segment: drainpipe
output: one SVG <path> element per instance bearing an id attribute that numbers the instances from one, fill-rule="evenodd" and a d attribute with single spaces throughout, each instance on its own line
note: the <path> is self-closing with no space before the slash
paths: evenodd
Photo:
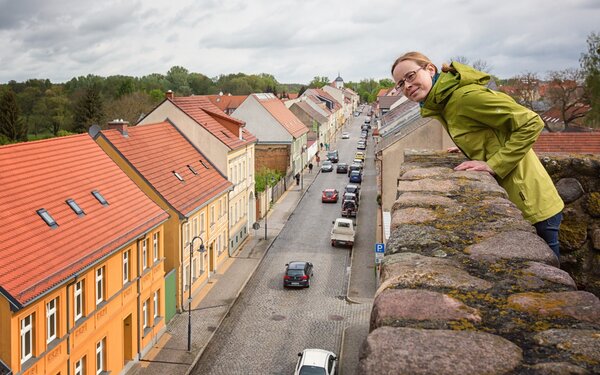
<path id="1" fill-rule="evenodd" d="M 67 352 L 67 375 L 70 375 L 71 369 L 71 362 L 70 353 L 71 355 L 70 346 L 70 332 L 71 328 L 69 314 L 67 313 L 63 315 L 65 315 L 66 319 L 66 325 L 65 323 L 66 330 Z M 66 310 L 68 313 L 69 309 L 70 301 L 69 297 L 70 295 L 69 291 L 69 287 L 74 285 L 78 279 L 76 277 L 71 283 L 66 285 Z"/>
<path id="2" fill-rule="evenodd" d="M 140 321 L 141 313 L 141 263 L 142 260 L 140 254 L 140 244 L 139 240 L 140 239 L 136 240 L 137 264 L 137 280 L 136 284 L 137 294 L 137 325 L 136 330 L 137 328 L 137 338 L 138 356 L 138 360 L 141 360 L 142 356 L 142 349 L 141 344 L 142 345 L 141 339 L 142 335 L 140 327 L 141 327 Z"/>

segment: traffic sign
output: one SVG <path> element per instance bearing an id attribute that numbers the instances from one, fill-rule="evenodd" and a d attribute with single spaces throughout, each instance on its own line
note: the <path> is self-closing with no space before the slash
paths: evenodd
<path id="1" fill-rule="evenodd" d="M 378 253 L 384 253 L 385 251 L 385 244 L 383 243 L 376 243 L 375 246 L 375 252 Z"/>

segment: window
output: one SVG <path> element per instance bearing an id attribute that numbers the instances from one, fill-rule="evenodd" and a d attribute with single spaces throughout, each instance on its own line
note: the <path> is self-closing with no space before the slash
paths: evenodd
<path id="1" fill-rule="evenodd" d="M 184 290 L 187 290 L 189 287 L 189 279 L 188 281 L 189 276 L 189 272 L 190 268 L 189 264 L 185 266 L 183 278 L 184 280 Z"/>
<path id="2" fill-rule="evenodd" d="M 197 276 L 197 272 L 198 268 L 197 267 L 197 261 L 196 263 L 197 258 L 194 258 L 193 255 L 190 261 L 192 265 L 192 281 L 193 279 L 194 281 Z"/>
<path id="3" fill-rule="evenodd" d="M 100 374 L 104 371 L 105 367 L 105 337 L 96 344 L 96 374 Z"/>
<path id="4" fill-rule="evenodd" d="M 148 255 L 147 240 L 145 239 L 143 240 L 142 241 L 142 269 L 144 270 L 148 268 Z"/>
<path id="5" fill-rule="evenodd" d="M 196 217 L 195 216 L 192 220 L 192 237 L 194 237 L 198 235 L 198 218 Z"/>
<path id="6" fill-rule="evenodd" d="M 123 285 L 127 284 L 128 283 L 130 279 L 129 270 L 129 254 L 130 254 L 129 250 L 124 252 L 123 253 Z"/>
<path id="7" fill-rule="evenodd" d="M 75 363 L 75 366 L 74 375 L 85 375 L 85 356 L 83 357 Z"/>
<path id="8" fill-rule="evenodd" d="M 192 167 L 194 166 L 188 165 L 187 166 L 191 172 L 195 175 L 198 175 L 198 172 Z"/>
<path id="9" fill-rule="evenodd" d="M 211 205 L 210 210 L 210 220 L 211 226 L 214 225 L 215 221 L 215 206 L 213 205 Z"/>
<path id="10" fill-rule="evenodd" d="M 157 232 L 153 234 L 153 259 L 155 263 L 158 260 L 159 256 L 159 232 Z"/>
<path id="11" fill-rule="evenodd" d="M 74 320 L 76 321 L 81 318 L 84 314 L 83 297 L 83 292 L 84 280 L 79 280 L 81 281 L 76 282 L 74 288 Z"/>
<path id="12" fill-rule="evenodd" d="M 21 363 L 25 362 L 33 356 L 33 314 L 32 314 L 21 320 L 21 330 L 20 334 L 21 348 Z"/>
<path id="13" fill-rule="evenodd" d="M 142 310 L 143 318 L 143 329 L 145 329 L 149 327 L 149 310 L 148 312 L 149 304 L 149 300 L 145 300 L 143 304 Z"/>
<path id="14" fill-rule="evenodd" d="M 96 269 L 96 305 L 98 305 L 102 302 L 104 301 L 104 281 L 103 277 L 104 273 L 104 267 L 103 267 Z"/>
<path id="15" fill-rule="evenodd" d="M 95 190 L 91 192 L 94 197 L 104 206 L 107 206 L 108 204 L 107 200 L 101 195 L 101 193 L 96 190 Z"/>
<path id="16" fill-rule="evenodd" d="M 44 220 L 45 223 L 53 229 L 54 229 L 59 226 L 58 225 L 56 221 L 54 219 L 47 211 L 47 210 L 42 208 L 36 211 L 40 217 Z"/>
<path id="17" fill-rule="evenodd" d="M 219 201 L 218 216 L 220 219 L 223 215 L 223 200 L 222 199 L 220 200 Z"/>
<path id="18" fill-rule="evenodd" d="M 209 167 L 203 160 L 199 160 L 199 161 L 205 169 L 209 169 Z"/>
<path id="19" fill-rule="evenodd" d="M 204 233 L 205 231 L 205 215 L 203 211 L 200 216 L 200 234 Z"/>
<path id="20" fill-rule="evenodd" d="M 178 180 L 183 182 L 184 180 L 182 176 L 178 173 L 176 171 L 172 171 L 173 174 Z"/>
<path id="21" fill-rule="evenodd" d="M 84 216 L 85 213 L 84 212 L 76 202 L 72 199 L 67 199 L 66 202 L 75 213 L 79 216 Z"/>
<path id="22" fill-rule="evenodd" d="M 183 234 L 183 241 L 184 247 L 185 247 L 189 246 L 190 238 L 190 234 L 189 223 L 185 223 L 184 225 Z"/>
<path id="23" fill-rule="evenodd" d="M 153 316 L 155 320 L 159 317 L 160 310 L 159 307 L 159 292 L 158 290 L 154 292 L 153 299 Z"/>
<path id="24" fill-rule="evenodd" d="M 47 333 L 47 344 L 56 339 L 57 334 L 57 299 L 53 299 L 46 304 L 46 323 Z"/>

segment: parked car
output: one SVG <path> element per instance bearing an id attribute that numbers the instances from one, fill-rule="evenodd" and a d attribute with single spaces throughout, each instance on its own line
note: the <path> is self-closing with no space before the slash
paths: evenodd
<path id="1" fill-rule="evenodd" d="M 350 138 L 350 134 L 346 132 L 343 132 L 341 136 L 342 139 L 348 139 Z"/>
<path id="2" fill-rule="evenodd" d="M 353 184 L 350 184 L 346 185 L 344 192 L 353 193 L 360 199 L 360 187 L 357 185 Z"/>
<path id="3" fill-rule="evenodd" d="M 327 152 L 327 159 L 332 162 L 336 164 L 339 160 L 339 155 L 337 150 L 332 150 Z"/>
<path id="4" fill-rule="evenodd" d="M 355 170 L 351 172 L 349 178 L 349 182 L 360 183 L 362 182 L 362 176 L 360 171 Z"/>
<path id="5" fill-rule="evenodd" d="M 357 145 L 357 149 L 360 150 L 366 150 L 367 147 L 365 142 L 358 142 Z"/>
<path id="6" fill-rule="evenodd" d="M 327 160 L 325 162 L 324 160 L 321 166 L 321 172 L 332 172 L 333 170 L 333 164 L 331 161 Z"/>
<path id="7" fill-rule="evenodd" d="M 341 212 L 342 217 L 356 217 L 358 208 L 358 206 L 355 200 L 343 200 Z"/>
<path id="8" fill-rule="evenodd" d="M 336 375 L 337 357 L 333 352 L 321 349 L 305 349 L 302 353 L 298 353 L 299 358 L 295 370 L 294 375 Z"/>
<path id="9" fill-rule="evenodd" d="M 354 159 L 353 162 L 353 164 L 359 164 L 361 167 L 362 169 L 364 166 L 364 161 L 361 159 Z"/>
<path id="10" fill-rule="evenodd" d="M 294 261 L 287 263 L 283 279 L 283 287 L 310 287 L 310 281 L 313 275 L 313 264 L 309 262 L 303 261 Z"/>
<path id="11" fill-rule="evenodd" d="M 331 189 L 326 189 L 322 191 L 322 203 L 337 203 L 338 201 L 339 194 L 338 190 L 330 188 Z"/>
<path id="12" fill-rule="evenodd" d="M 352 171 L 362 171 L 362 165 L 360 164 L 354 163 L 349 166 L 347 176 L 348 174 L 348 178 L 349 177 Z"/>
<path id="13" fill-rule="evenodd" d="M 359 198 L 357 194 L 355 193 L 348 192 L 344 192 L 342 195 L 341 200 L 342 198 L 342 202 L 346 200 L 351 200 L 356 202 L 357 206 L 359 205 Z"/>
<path id="14" fill-rule="evenodd" d="M 341 218 L 337 218 L 333 223 L 333 227 L 331 231 L 331 246 L 344 245 L 352 247 L 354 243 L 355 237 L 354 223 L 351 219 Z"/>
<path id="15" fill-rule="evenodd" d="M 338 163 L 336 167 L 336 173 L 347 173 L 348 171 L 348 164 L 344 163 Z"/>
<path id="16" fill-rule="evenodd" d="M 360 151 L 357 151 L 355 154 L 355 159 L 359 159 L 364 160 L 365 158 L 365 153 Z"/>

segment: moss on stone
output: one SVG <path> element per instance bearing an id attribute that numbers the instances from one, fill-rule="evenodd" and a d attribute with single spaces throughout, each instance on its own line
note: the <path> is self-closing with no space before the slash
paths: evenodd
<path id="1" fill-rule="evenodd" d="M 561 223 L 559 235 L 559 239 L 561 246 L 561 250 L 572 251 L 578 250 L 587 240 L 587 223 L 581 218 L 567 215 Z"/>
<path id="2" fill-rule="evenodd" d="M 594 217 L 600 217 L 600 192 L 591 192 L 588 196 L 586 202 L 587 213 Z"/>

